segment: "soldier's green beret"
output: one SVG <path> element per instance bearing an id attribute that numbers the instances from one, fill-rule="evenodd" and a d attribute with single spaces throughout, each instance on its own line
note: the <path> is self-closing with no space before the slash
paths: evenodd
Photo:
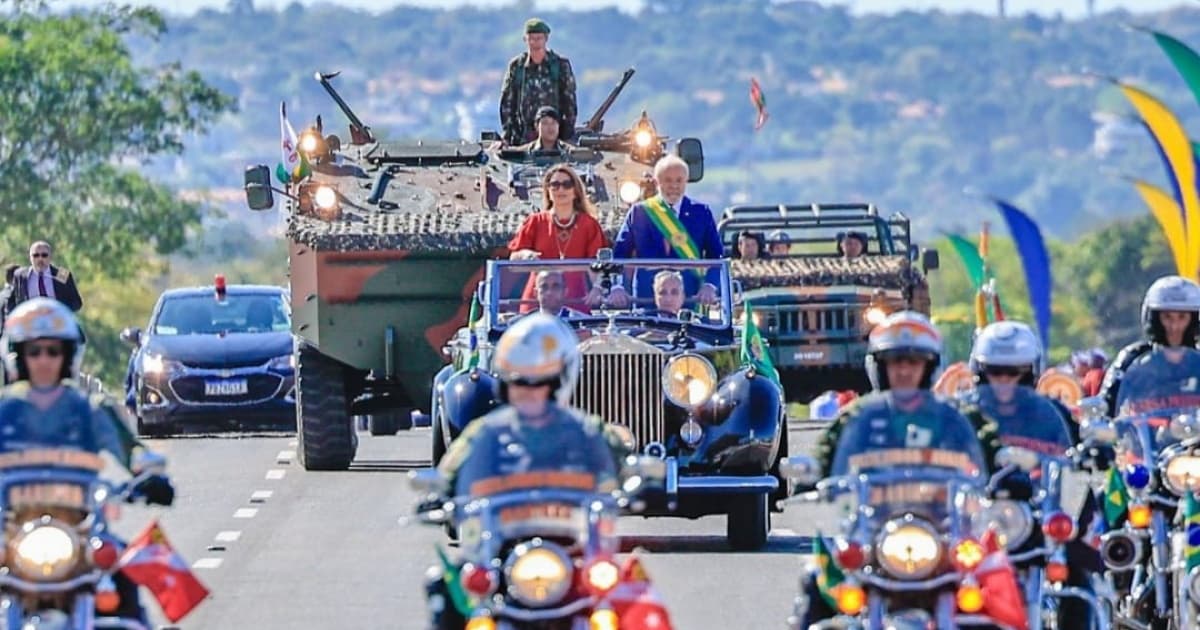
<path id="1" fill-rule="evenodd" d="M 546 22 L 538 18 L 531 18 L 525 22 L 525 34 L 536 33 L 540 33 L 548 35 L 550 34 L 550 28 Z"/>

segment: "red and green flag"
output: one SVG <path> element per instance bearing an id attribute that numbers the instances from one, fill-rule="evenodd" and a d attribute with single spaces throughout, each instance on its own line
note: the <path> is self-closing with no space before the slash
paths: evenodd
<path id="1" fill-rule="evenodd" d="M 750 81 L 750 99 L 757 111 L 757 117 L 755 125 L 756 132 L 763 127 L 768 119 L 769 115 L 766 109 L 766 100 L 760 85 L 755 77 L 752 77 Z"/>
<path id="2" fill-rule="evenodd" d="M 845 574 L 837 564 L 819 531 L 815 537 L 814 550 L 815 561 L 817 566 L 816 583 L 819 592 L 827 604 L 833 609 L 837 610 L 836 591 L 845 581 Z"/>
<path id="3" fill-rule="evenodd" d="M 311 167 L 307 159 L 299 149 L 296 133 L 287 118 L 286 103 L 281 101 L 280 108 L 281 140 L 281 160 L 276 169 L 276 177 L 280 182 L 285 184 L 303 179 L 311 174 Z"/>

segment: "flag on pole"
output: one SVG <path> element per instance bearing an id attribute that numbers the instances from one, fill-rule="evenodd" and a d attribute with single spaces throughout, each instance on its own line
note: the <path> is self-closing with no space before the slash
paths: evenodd
<path id="1" fill-rule="evenodd" d="M 1022 591 L 1017 581 L 1015 570 L 999 541 L 995 528 L 989 528 L 980 541 L 985 553 L 984 558 L 975 570 L 975 575 L 984 594 L 984 605 L 981 611 L 984 615 L 1002 624 L 1006 627 L 1022 630 L 1028 630 L 1028 617 Z"/>
<path id="2" fill-rule="evenodd" d="M 1049 255 L 1041 232 L 1036 222 L 1025 213 L 1003 200 L 992 199 L 1004 216 L 1022 262 L 1030 301 L 1044 349 L 1050 347 L 1050 338 L 1052 279 Z"/>
<path id="3" fill-rule="evenodd" d="M 480 303 L 477 295 L 473 295 L 471 304 L 468 315 L 468 355 L 466 360 L 457 373 L 463 373 L 468 372 L 478 367 L 480 360 L 480 356 L 478 344 L 478 336 L 476 330 L 476 326 L 481 316 L 480 312 Z"/>
<path id="4" fill-rule="evenodd" d="M 841 586 L 845 580 L 845 575 L 834 559 L 821 533 L 817 532 L 814 544 L 814 556 L 817 567 L 816 582 L 818 590 L 822 597 L 831 608 L 837 610 L 836 589 Z"/>
<path id="5" fill-rule="evenodd" d="M 652 585 L 636 554 L 632 554 L 625 562 L 620 570 L 620 578 L 617 586 L 609 593 L 607 598 L 619 618 L 619 628 L 633 630 L 670 630 L 672 627 L 669 614 L 664 603 Z"/>
<path id="6" fill-rule="evenodd" d="M 1116 527 L 1128 507 L 1128 492 L 1121 474 L 1117 472 L 1116 467 L 1110 467 L 1108 473 L 1104 491 L 1103 510 L 1105 521 L 1109 529 Z"/>
<path id="7" fill-rule="evenodd" d="M 1151 30 L 1150 32 L 1160 47 L 1168 57 L 1179 73 L 1185 80 L 1198 104 L 1200 104 L 1200 55 L 1177 39 L 1167 34 Z"/>
<path id="8" fill-rule="evenodd" d="M 973 286 L 976 290 L 980 289 L 985 281 L 984 272 L 984 263 L 980 255 L 978 247 L 962 236 L 955 234 L 946 234 L 946 237 L 962 261 Z"/>
<path id="9" fill-rule="evenodd" d="M 763 127 L 768 119 L 769 115 L 766 109 L 766 101 L 760 85 L 755 77 L 751 77 L 750 84 L 750 99 L 757 111 L 757 117 L 755 125 L 755 132 Z"/>
<path id="10" fill-rule="evenodd" d="M 470 614 L 472 608 L 470 599 L 461 582 L 460 576 L 461 568 L 451 561 L 441 545 L 437 544 L 435 548 L 443 569 L 442 579 L 446 585 L 450 598 L 450 602 L 461 615 L 466 616 Z"/>
<path id="11" fill-rule="evenodd" d="M 765 343 L 754 319 L 750 302 L 748 300 L 745 304 L 745 320 L 742 339 L 741 352 L 741 360 L 743 365 L 752 365 L 757 372 L 779 384 L 781 379 L 771 360 Z"/>
<path id="12" fill-rule="evenodd" d="M 197 579 L 181 556 L 172 548 L 156 519 L 129 543 L 118 564 L 120 571 L 133 582 L 149 589 L 156 598 L 168 620 L 177 623 L 209 595 L 208 589 Z"/>
<path id="13" fill-rule="evenodd" d="M 281 101 L 280 108 L 281 140 L 281 160 L 276 169 L 276 177 L 280 182 L 285 184 L 303 179 L 311 173 L 311 169 L 305 156 L 299 151 L 296 133 L 287 118 L 286 103 Z"/>
<path id="14" fill-rule="evenodd" d="M 1185 277 L 1194 277 L 1188 273 L 1188 269 L 1197 267 L 1190 262 L 1193 254 L 1188 248 L 1182 210 L 1176 200 L 1171 198 L 1166 192 L 1140 179 L 1136 179 L 1131 182 L 1162 229 L 1172 253 L 1178 274 Z"/>

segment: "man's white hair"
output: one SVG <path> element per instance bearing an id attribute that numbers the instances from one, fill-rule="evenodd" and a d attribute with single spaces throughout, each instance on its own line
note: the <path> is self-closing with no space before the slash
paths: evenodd
<path id="1" fill-rule="evenodd" d="M 666 170 L 673 168 L 678 168 L 682 169 L 686 178 L 689 174 L 689 168 L 687 163 L 679 157 L 673 154 L 668 154 L 660 159 L 654 166 L 654 176 L 658 180 Z"/>

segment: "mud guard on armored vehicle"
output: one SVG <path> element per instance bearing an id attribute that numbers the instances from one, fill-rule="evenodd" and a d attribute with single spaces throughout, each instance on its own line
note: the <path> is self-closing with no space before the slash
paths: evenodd
<path id="1" fill-rule="evenodd" d="M 315 76 L 350 122 L 349 143 L 326 133 L 321 117 L 301 132 L 296 142 L 312 173 L 276 186 L 266 165 L 249 166 L 244 174 L 247 203 L 254 211 L 274 208 L 274 192 L 282 196 L 289 216 L 287 235 L 297 382 L 296 412 L 300 462 L 309 470 L 348 469 L 358 443 L 352 416 L 368 415 L 370 432 L 382 435 L 412 426 L 412 411 L 427 419 L 432 410 L 434 377 L 449 360 L 442 349 L 466 320 L 472 295 L 483 275 L 485 260 L 509 256 L 505 246 L 529 214 L 541 209 L 541 178 L 548 166 L 567 161 L 581 175 L 605 232 L 613 238 L 630 204 L 657 192 L 650 176 L 653 163 L 670 150 L 688 162 L 693 182 L 703 175 L 703 147 L 698 139 L 661 137 L 645 112 L 628 129 L 603 134 L 603 115 L 634 72 L 630 68 L 587 124 L 575 131 L 577 146 L 566 152 L 530 152 L 501 146 L 495 132 L 484 132 L 478 141 L 378 141 L 331 85 L 332 74 Z"/>

